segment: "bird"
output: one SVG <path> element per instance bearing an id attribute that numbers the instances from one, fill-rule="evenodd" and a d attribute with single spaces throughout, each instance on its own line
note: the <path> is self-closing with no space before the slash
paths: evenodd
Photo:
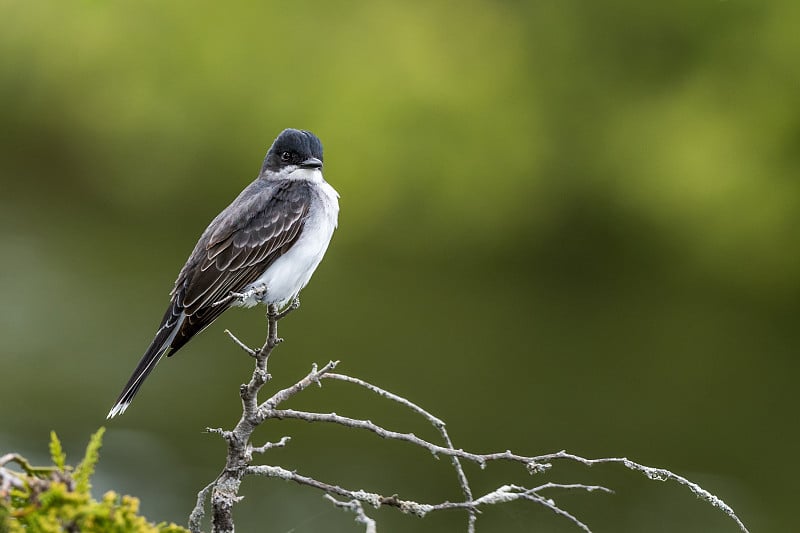
<path id="1" fill-rule="evenodd" d="M 338 224 L 339 194 L 322 176 L 323 150 L 319 137 L 306 130 L 284 129 L 270 146 L 258 175 L 205 229 L 180 272 L 170 293 L 170 301 L 154 337 L 108 415 L 109 419 L 126 411 L 145 379 L 164 355 L 172 356 L 195 336 L 214 322 L 224 311 L 233 306 L 252 307 L 259 303 L 285 308 L 296 300 L 323 258 Z"/>

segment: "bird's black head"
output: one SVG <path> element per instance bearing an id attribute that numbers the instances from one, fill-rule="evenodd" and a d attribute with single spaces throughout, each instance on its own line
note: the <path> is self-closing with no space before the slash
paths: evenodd
<path id="1" fill-rule="evenodd" d="M 291 166 L 299 168 L 318 169 L 322 168 L 323 152 L 321 142 L 313 133 L 304 130 L 286 129 L 276 138 L 265 157 L 261 171 L 262 175 L 266 171 L 277 172 Z"/>

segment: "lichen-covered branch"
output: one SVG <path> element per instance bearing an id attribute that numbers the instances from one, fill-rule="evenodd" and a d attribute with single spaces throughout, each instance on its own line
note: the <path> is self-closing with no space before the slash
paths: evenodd
<path id="1" fill-rule="evenodd" d="M 241 498 L 238 493 L 243 476 L 251 475 L 279 478 L 321 491 L 333 505 L 356 515 L 356 522 L 365 526 L 367 533 L 377 532 L 377 523 L 365 513 L 363 503 L 375 508 L 387 506 L 418 517 L 441 511 L 465 511 L 467 515 L 467 533 L 475 533 L 479 508 L 520 500 L 544 506 L 558 516 L 566 519 L 582 531 L 590 532 L 589 527 L 575 515 L 558 506 L 549 494 L 555 490 L 578 490 L 611 493 L 610 489 L 597 485 L 546 483 L 531 487 L 506 484 L 475 499 L 461 461 L 475 462 L 482 468 L 493 462 L 502 461 L 520 463 L 531 476 L 549 470 L 558 461 L 576 462 L 589 467 L 598 464 L 618 464 L 654 480 L 675 482 L 686 487 L 698 497 L 721 510 L 731 518 L 742 532 L 748 533 L 747 528 L 729 505 L 699 485 L 666 469 L 649 467 L 623 457 L 588 459 L 563 451 L 541 455 L 528 456 L 510 452 L 475 453 L 454 447 L 443 421 L 409 400 L 358 378 L 333 372 L 339 361 L 331 361 L 319 369 L 315 363 L 308 374 L 291 386 L 276 392 L 259 404 L 258 393 L 271 378 L 267 370 L 268 359 L 273 349 L 283 341 L 277 335 L 277 321 L 296 308 L 298 301 L 282 312 L 270 305 L 267 314 L 267 339 L 260 349 L 251 349 L 226 330 L 235 343 L 257 361 L 250 382 L 239 388 L 243 409 L 242 416 L 233 430 L 211 429 L 206 431 L 221 435 L 229 445 L 225 467 L 216 479 L 198 493 L 197 504 L 190 515 L 189 526 L 192 532 L 200 532 L 206 503 L 210 496 L 213 533 L 234 532 L 233 507 Z M 426 503 L 360 489 L 346 488 L 273 465 L 252 465 L 253 453 L 263 454 L 274 448 L 287 446 L 291 437 L 286 436 L 274 443 L 253 445 L 250 441 L 253 430 L 265 421 L 291 419 L 335 424 L 352 429 L 370 432 L 382 438 L 404 442 L 426 450 L 435 456 L 448 456 L 453 465 L 457 482 L 463 496 L 463 501 Z M 359 386 L 383 398 L 397 403 L 423 417 L 439 432 L 442 442 L 438 444 L 408 433 L 392 430 L 370 421 L 329 413 L 310 412 L 278 408 L 285 402 L 313 385 L 322 386 L 323 380 L 333 380 Z"/>

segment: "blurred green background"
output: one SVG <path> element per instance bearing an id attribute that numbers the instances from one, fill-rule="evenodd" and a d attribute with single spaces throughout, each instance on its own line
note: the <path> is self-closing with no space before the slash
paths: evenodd
<path id="1" fill-rule="evenodd" d="M 408 397 L 446 420 L 457 446 L 481 452 L 506 450 L 535 455 L 564 449 L 590 457 L 625 456 L 690 477 L 731 504 L 753 532 L 789 532 L 798 521 L 797 396 L 800 271 L 800 3 L 789 1 L 543 1 L 218 3 L 214 2 L 0 1 L 0 295 L 0 447 L 44 461 L 49 430 L 57 430 L 76 461 L 90 433 L 98 427 L 154 333 L 177 273 L 205 225 L 254 178 L 270 142 L 284 127 L 310 128 L 325 143 L 325 176 L 341 193 L 340 227 L 322 265 L 303 295 L 303 307 L 281 324 L 284 343 L 269 362 L 276 387 L 293 383 L 315 362 L 342 359 L 340 369 Z M 239 414 L 238 385 L 250 375 L 251 361 L 222 334 L 228 327 L 253 345 L 264 338 L 262 313 L 233 310 L 152 375 L 127 414 L 109 423 L 94 492 L 113 489 L 138 495 L 149 518 L 184 523 L 199 491 L 223 466 L 225 448 L 218 437 L 201 433 L 206 426 L 233 426 Z M 450 465 L 416 449 L 338 428 L 283 422 L 260 429 L 259 440 L 294 435 L 292 443 L 264 459 L 339 484 L 430 502 L 460 498 Z M 615 467 L 582 468 L 565 464 L 533 480 L 515 466 L 467 467 L 477 494 L 507 483 L 570 482 L 605 483 L 617 494 L 551 494 L 598 532 L 732 532 L 734 523 L 677 485 L 659 484 Z M 350 516 L 334 509 L 316 492 L 268 479 L 246 480 L 236 518 L 241 531 L 360 531 Z M 333 383 L 297 398 L 290 406 L 370 418 L 394 429 L 436 436 L 411 414 L 359 390 Z M 569 523 L 530 503 L 485 509 L 478 531 L 577 531 Z M 385 531 L 464 531 L 465 515 L 453 512 L 419 520 L 388 510 L 370 511 Z"/>

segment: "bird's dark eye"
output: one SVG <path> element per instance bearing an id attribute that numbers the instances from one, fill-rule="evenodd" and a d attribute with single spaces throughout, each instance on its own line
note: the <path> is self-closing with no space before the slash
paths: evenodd
<path id="1" fill-rule="evenodd" d="M 285 151 L 281 153 L 281 161 L 285 163 L 290 161 L 291 159 L 291 153 L 287 151 Z"/>

